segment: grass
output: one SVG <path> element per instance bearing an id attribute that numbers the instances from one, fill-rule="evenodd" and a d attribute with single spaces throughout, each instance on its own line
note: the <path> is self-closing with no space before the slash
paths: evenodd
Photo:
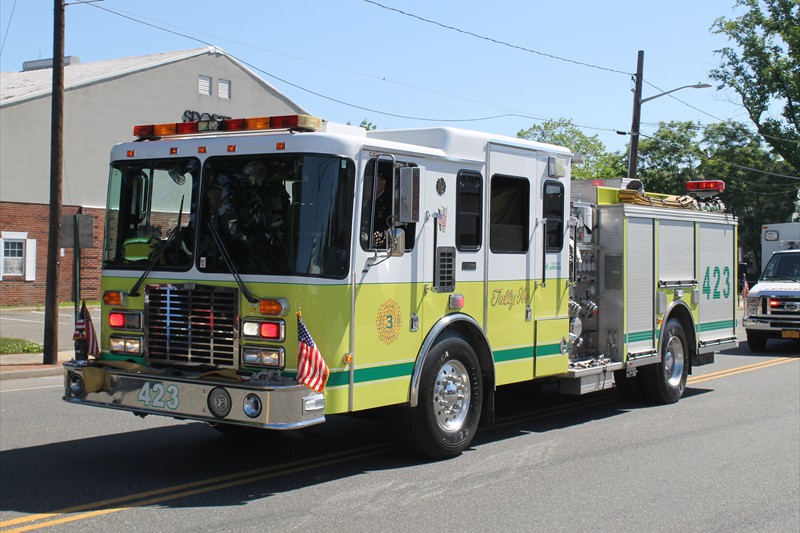
<path id="1" fill-rule="evenodd" d="M 0 354 L 36 353 L 41 353 L 43 350 L 43 345 L 35 342 L 22 339 L 0 337 Z"/>

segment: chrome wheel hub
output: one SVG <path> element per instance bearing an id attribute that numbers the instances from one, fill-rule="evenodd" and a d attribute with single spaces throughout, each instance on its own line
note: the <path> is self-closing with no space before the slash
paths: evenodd
<path id="1" fill-rule="evenodd" d="M 677 336 L 671 336 L 667 343 L 663 361 L 664 371 L 669 385 L 675 388 L 679 387 L 682 380 L 684 365 L 684 350 L 683 345 Z"/>
<path id="2" fill-rule="evenodd" d="M 461 428 L 467 416 L 471 401 L 469 376 L 464 365 L 457 360 L 451 360 L 442 366 L 437 375 L 433 391 L 433 407 L 436 421 L 440 428 L 446 431 L 455 431 Z"/>

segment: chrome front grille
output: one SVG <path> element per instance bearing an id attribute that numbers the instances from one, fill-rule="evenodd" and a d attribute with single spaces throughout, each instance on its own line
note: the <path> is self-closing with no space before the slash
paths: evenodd
<path id="1" fill-rule="evenodd" d="M 236 362 L 236 324 L 238 293 L 236 289 L 203 285 L 188 284 L 184 285 L 151 285 L 146 287 L 145 319 L 148 325 L 146 340 L 147 351 L 146 356 L 149 361 L 176 364 L 210 365 L 220 367 L 234 367 Z"/>
<path id="2" fill-rule="evenodd" d="M 781 317 L 800 317 L 800 298 L 776 295 L 772 296 L 761 297 L 759 303 L 759 308 L 762 315 L 766 315 L 774 318 Z"/>

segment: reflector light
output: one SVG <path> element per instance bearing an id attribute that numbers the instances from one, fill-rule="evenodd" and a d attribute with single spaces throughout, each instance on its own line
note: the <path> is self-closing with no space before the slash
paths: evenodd
<path id="1" fill-rule="evenodd" d="M 267 339 L 276 340 L 280 339 L 281 334 L 280 332 L 281 328 L 279 323 L 268 322 L 260 323 L 260 337 Z"/>
<path id="2" fill-rule="evenodd" d="M 198 149 L 198 153 L 201 154 L 205 154 L 207 151 L 207 147 L 205 146 L 199 146 Z"/>
<path id="3" fill-rule="evenodd" d="M 236 152 L 236 145 L 228 145 L 227 148 L 227 152 L 231 153 Z"/>
<path id="4" fill-rule="evenodd" d="M 286 148 L 286 143 L 284 142 L 279 142 L 277 143 L 276 144 L 276 150 L 285 150 Z"/>
<path id="5" fill-rule="evenodd" d="M 170 149 L 170 155 L 176 155 L 179 153 L 179 149 L 177 147 L 173 147 L 171 148 Z"/>
<path id="6" fill-rule="evenodd" d="M 127 157 L 134 157 L 135 155 L 135 151 L 133 150 L 128 150 L 127 153 Z"/>
<path id="7" fill-rule="evenodd" d="M 125 316 L 123 313 L 111 312 L 108 318 L 109 326 L 117 328 L 121 328 L 125 326 Z"/>
<path id="8" fill-rule="evenodd" d="M 454 310 L 463 308 L 465 302 L 463 294 L 450 294 L 449 299 L 449 308 Z"/>
<path id="9" fill-rule="evenodd" d="M 690 181 L 686 183 L 686 190 L 689 192 L 715 192 L 722 193 L 725 189 L 725 183 L 721 180 L 702 180 L 698 181 Z"/>

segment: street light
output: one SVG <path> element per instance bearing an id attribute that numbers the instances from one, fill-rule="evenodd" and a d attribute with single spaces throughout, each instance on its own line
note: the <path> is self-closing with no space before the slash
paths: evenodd
<path id="1" fill-rule="evenodd" d="M 644 103 L 660 97 L 683 89 L 692 88 L 698 89 L 711 87 L 711 85 L 706 83 L 700 83 L 678 87 L 643 99 L 642 96 L 642 79 L 644 51 L 639 50 L 638 54 L 636 80 L 634 92 L 633 115 L 630 136 L 629 166 L 628 171 L 628 180 L 636 179 L 638 158 L 638 149 L 641 106 Z"/>

